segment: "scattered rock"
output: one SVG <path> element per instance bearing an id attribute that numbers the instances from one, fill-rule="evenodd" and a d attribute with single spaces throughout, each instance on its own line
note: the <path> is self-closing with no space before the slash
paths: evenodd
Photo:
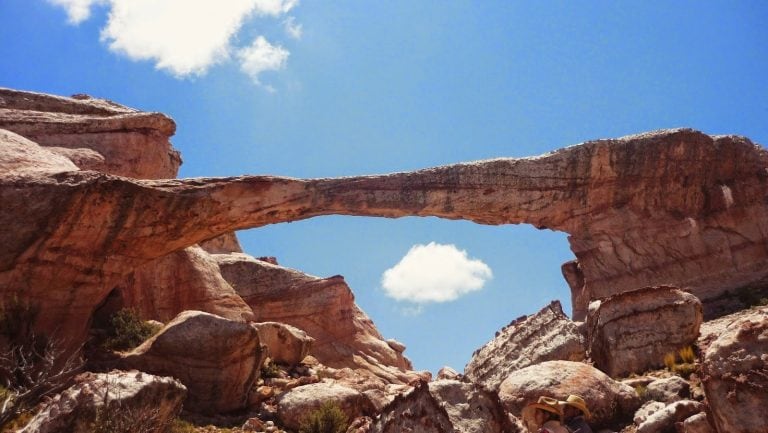
<path id="1" fill-rule="evenodd" d="M 613 377 L 635 373 L 640 373 L 663 365 L 665 355 L 695 343 L 699 333 L 699 328 L 703 319 L 701 303 L 695 296 L 672 287 L 662 286 L 641 289 L 612 296 L 602 301 L 593 311 L 591 308 L 587 319 L 589 354 L 596 367 Z"/>
<path id="2" fill-rule="evenodd" d="M 429 383 L 428 388 L 430 393 L 445 410 L 455 431 L 465 433 L 507 433 L 511 428 L 507 415 L 497 395 L 484 389 L 476 384 L 464 383 L 454 380 L 440 380 Z"/>
<path id="3" fill-rule="evenodd" d="M 765 410 L 768 406 L 768 308 L 759 308 L 729 325 L 715 341 L 707 349 L 702 366 L 704 391 L 709 404 L 715 428 L 720 433 L 752 433 L 768 431 L 768 419 L 765 415 Z"/>
<path id="4" fill-rule="evenodd" d="M 76 378 L 76 384 L 59 394 L 43 405 L 26 426 L 19 433 L 89 433 L 94 431 L 94 423 L 98 423 L 102 429 L 109 425 L 115 430 L 100 430 L 104 431 L 130 431 L 153 432 L 161 432 L 180 411 L 187 389 L 177 380 L 167 377 L 160 377 L 140 372 L 113 371 L 108 373 L 84 373 Z"/>
<path id="5" fill-rule="evenodd" d="M 260 344 L 257 331 L 249 324 L 229 320 L 212 314 L 196 311 L 187 311 L 179 315 L 170 322 L 156 335 L 132 351 L 124 355 L 121 364 L 155 374 L 172 376 L 178 379 L 188 387 L 188 394 L 184 409 L 205 414 L 213 414 L 237 410 L 246 406 L 251 388 L 259 375 L 266 353 Z"/>
<path id="6" fill-rule="evenodd" d="M 311 338 L 302 330 L 292 326 L 275 322 L 261 322 L 252 324 L 258 332 L 261 343 L 267 347 L 270 359 L 274 362 L 291 367 L 296 366 L 309 354 L 315 339 Z"/>
<path id="7" fill-rule="evenodd" d="M 605 426 L 629 417 L 640 406 L 641 401 L 633 388 L 612 379 L 602 372 L 587 364 L 569 361 L 548 361 L 515 371 L 499 386 L 499 396 L 506 410 L 518 418 L 524 406 L 537 401 L 540 396 L 546 396 L 564 400 L 572 393 L 583 397 L 593 417 L 592 423 L 598 427 Z"/>
<path id="8" fill-rule="evenodd" d="M 522 317 L 514 321 L 497 333 L 496 337 L 474 353 L 463 374 L 470 380 L 480 384 L 491 390 L 497 390 L 502 381 L 511 373 L 522 368 L 545 361 L 555 360 L 582 361 L 585 357 L 584 339 L 573 322 L 564 315 L 559 301 L 554 301 L 535 315 Z"/>
<path id="9" fill-rule="evenodd" d="M 654 414 L 664 409 L 667 405 L 666 403 L 659 401 L 652 400 L 645 403 L 636 411 L 633 418 L 633 422 L 637 425 L 641 425 L 650 417 Z"/>
<path id="10" fill-rule="evenodd" d="M 678 400 L 690 398 L 690 385 L 688 381 L 678 376 L 671 376 L 671 377 L 655 380 L 647 385 L 646 397 L 657 401 L 669 403 Z"/>
<path id="11" fill-rule="evenodd" d="M 317 409 L 324 403 L 330 401 L 337 403 L 343 412 L 347 415 L 348 419 L 353 419 L 360 416 L 371 415 L 375 412 L 370 402 L 362 393 L 347 387 L 327 382 L 321 382 L 295 388 L 277 397 L 278 417 L 286 428 L 297 430 L 304 419 L 310 412 Z"/>
<path id="12" fill-rule="evenodd" d="M 691 416 L 699 413 L 705 409 L 702 403 L 690 400 L 680 400 L 667 405 L 662 409 L 655 412 L 649 416 L 642 423 L 638 425 L 637 433 L 659 433 L 674 432 L 674 427 L 675 423 L 683 421 Z"/>

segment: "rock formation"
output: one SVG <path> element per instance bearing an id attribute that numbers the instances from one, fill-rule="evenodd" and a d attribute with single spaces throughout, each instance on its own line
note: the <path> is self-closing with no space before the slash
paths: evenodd
<path id="1" fill-rule="evenodd" d="M 253 324 L 258 333 L 261 344 L 267 347 L 269 358 L 274 362 L 292 367 L 300 363 L 309 354 L 314 342 L 313 338 L 309 336 L 302 330 L 286 324 L 274 322 L 263 322 Z"/>
<path id="2" fill-rule="evenodd" d="M 704 405 L 699 402 L 688 400 L 682 400 L 670 404 L 649 416 L 645 421 L 638 425 L 637 433 L 659 433 L 672 430 L 676 422 L 681 422 L 694 415 L 701 413 L 704 409 Z"/>
<path id="3" fill-rule="evenodd" d="M 563 314 L 561 305 L 557 300 L 535 314 L 519 318 L 498 332 L 494 339 L 476 351 L 465 369 L 465 376 L 470 380 L 480 384 L 491 390 L 497 390 L 502 381 L 511 373 L 522 368 L 545 361 L 554 360 L 580 361 L 585 358 L 585 350 L 584 339 L 575 323 L 570 320 Z"/>
<path id="4" fill-rule="evenodd" d="M 411 392 L 400 395 L 386 407 L 370 429 L 370 433 L 394 433 L 409 432 L 432 433 L 456 433 L 446 409 L 432 396 L 426 383 L 418 383 Z"/>
<path id="5" fill-rule="evenodd" d="M 513 429 L 497 395 L 475 384 L 460 382 L 456 380 L 439 380 L 428 384 L 429 392 L 446 411 L 455 431 L 463 433 L 507 433 Z"/>
<path id="6" fill-rule="evenodd" d="M 95 429 L 93 424 L 99 422 L 99 431 L 134 431 L 160 433 L 181 410 L 186 391 L 185 387 L 178 381 L 168 377 L 159 377 L 136 371 L 129 372 L 113 371 L 108 373 L 85 373 L 76 378 L 76 384 L 44 404 L 24 428 L 20 429 L 20 433 L 92 433 Z"/>
<path id="7" fill-rule="evenodd" d="M 250 391 L 259 374 L 267 353 L 260 343 L 257 330 L 249 324 L 233 321 L 204 312 L 189 311 L 181 314 L 169 323 L 157 334 L 132 351 L 124 355 L 121 364 L 126 367 L 139 369 L 157 375 L 172 376 L 180 380 L 188 389 L 188 397 L 184 404 L 186 409 L 205 414 L 214 414 L 245 408 Z"/>
<path id="8" fill-rule="evenodd" d="M 704 390 L 710 406 L 715 428 L 720 433 L 754 433 L 768 431 L 768 419 L 763 415 L 768 405 L 768 308 L 756 309 L 750 314 L 732 323 L 707 349 L 702 367 Z"/>
<path id="9" fill-rule="evenodd" d="M 674 288 L 661 286 L 636 290 L 615 295 L 606 299 L 590 310 L 587 320 L 589 353 L 596 366 L 612 377 L 642 372 L 663 365 L 665 355 L 694 344 L 699 336 L 699 329 L 703 319 L 700 301 L 694 296 Z"/>
<path id="10" fill-rule="evenodd" d="M 297 387 L 278 397 L 278 415 L 284 426 L 297 431 L 305 417 L 312 411 L 317 409 L 325 403 L 330 401 L 336 403 L 350 420 L 360 416 L 373 415 L 374 409 L 369 400 L 360 392 L 341 385 L 324 382 Z"/>
<path id="11" fill-rule="evenodd" d="M 572 393 L 583 397 L 592 414 L 594 425 L 603 426 L 615 423 L 624 417 L 634 413 L 641 403 L 640 399 L 633 388 L 615 381 L 592 366 L 580 362 L 562 361 L 548 361 L 513 372 L 499 387 L 499 396 L 506 409 L 513 415 L 519 417 L 524 406 L 537 401 L 540 396 L 546 396 L 564 400 Z"/>
<path id="12" fill-rule="evenodd" d="M 413 369 L 410 363 L 402 354 L 402 346 L 398 351 L 385 341 L 366 314 L 354 302 L 354 295 L 341 276 L 322 278 L 311 276 L 295 270 L 268 263 L 243 254 L 214 255 L 224 277 L 253 310 L 256 322 L 271 321 L 289 324 L 306 332 L 315 339 L 312 355 L 325 365 L 336 368 L 361 368 L 369 370 L 393 382 L 407 382 L 414 377 L 406 375 L 403 371 Z"/>

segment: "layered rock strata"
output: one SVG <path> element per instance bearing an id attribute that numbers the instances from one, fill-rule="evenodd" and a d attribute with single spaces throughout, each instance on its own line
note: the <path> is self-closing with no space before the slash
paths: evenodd
<path id="1" fill-rule="evenodd" d="M 577 325 L 566 317 L 559 302 L 555 301 L 534 315 L 521 317 L 508 325 L 498 332 L 495 338 L 476 351 L 465 368 L 465 376 L 470 380 L 480 384 L 491 390 L 497 390 L 502 381 L 511 373 L 522 368 L 545 361 L 556 360 L 579 361 L 585 359 L 585 349 L 584 338 Z"/>
<path id="2" fill-rule="evenodd" d="M 587 320 L 589 353 L 591 358 L 597 367 L 613 377 L 643 372 L 663 365 L 665 355 L 669 353 L 676 354 L 678 350 L 693 345 L 699 336 L 699 329 L 703 320 L 701 303 L 695 296 L 672 287 L 662 286 L 636 290 L 615 295 L 599 303 L 595 302 L 595 308 L 590 310 Z"/>

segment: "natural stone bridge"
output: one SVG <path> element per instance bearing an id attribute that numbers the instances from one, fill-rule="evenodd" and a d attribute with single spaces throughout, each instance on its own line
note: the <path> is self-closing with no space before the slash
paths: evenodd
<path id="1" fill-rule="evenodd" d="M 575 319 L 583 318 L 589 301 L 649 285 L 671 284 L 687 288 L 706 302 L 737 288 L 764 286 L 768 270 L 768 152 L 741 136 L 710 136 L 688 129 L 659 131 L 611 140 L 599 140 L 568 147 L 539 157 L 489 160 L 394 174 L 326 179 L 301 179 L 261 176 L 159 180 L 140 180 L 90 171 L 80 171 L 70 162 L 11 131 L 0 134 L 5 156 L 0 162 L 0 285 L 6 296 L 14 294 L 22 298 L 46 299 L 53 307 L 39 321 L 42 328 L 66 327 L 84 330 L 91 312 L 121 278 L 146 262 L 223 233 L 330 214 L 389 217 L 434 216 L 494 225 L 526 223 L 567 233 L 577 261 L 565 264 L 563 270 L 572 292 Z M 22 132 L 29 124 L 6 117 L 0 128 Z M 138 114 L 111 113 L 112 118 L 131 118 Z"/>

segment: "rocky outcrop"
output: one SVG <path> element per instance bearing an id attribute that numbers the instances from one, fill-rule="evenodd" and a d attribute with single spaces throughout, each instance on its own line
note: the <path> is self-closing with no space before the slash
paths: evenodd
<path id="1" fill-rule="evenodd" d="M 0 88 L 0 129 L 12 131 L 75 161 L 79 168 L 135 178 L 152 179 L 175 178 L 181 162 L 179 154 L 170 144 L 169 139 L 175 132 L 175 124 L 171 118 L 159 113 L 146 113 L 109 101 L 81 95 L 76 98 L 69 98 Z"/>
<path id="2" fill-rule="evenodd" d="M 360 416 L 373 415 L 373 406 L 363 394 L 353 389 L 340 385 L 327 382 L 321 382 L 295 388 L 278 397 L 277 401 L 278 407 L 278 416 L 285 427 L 297 431 L 305 417 L 313 411 L 321 407 L 324 402 L 335 402 L 350 420 Z"/>
<path id="3" fill-rule="evenodd" d="M 94 424 L 98 424 L 100 431 L 132 431 L 146 433 L 159 433 L 165 431 L 170 422 L 181 410 L 186 391 L 185 387 L 177 380 L 167 377 L 160 377 L 140 372 L 112 371 L 108 373 L 84 373 L 76 378 L 76 384 L 44 403 L 40 409 L 20 432 L 25 433 L 89 433 L 97 430 Z"/>
<path id="4" fill-rule="evenodd" d="M 646 390 L 646 397 L 650 399 L 662 402 L 672 402 L 684 399 L 690 397 L 690 383 L 684 379 L 678 376 L 672 376 L 670 377 L 656 380 L 648 384 Z"/>
<path id="5" fill-rule="evenodd" d="M 144 318 L 167 322 L 183 311 L 192 310 L 203 311 L 237 321 L 246 321 L 254 319 L 253 311 L 222 276 L 217 263 L 205 250 L 198 246 L 192 246 L 166 255 L 140 266 L 120 282 L 114 289 L 115 293 L 121 300 L 122 305 L 132 307 Z"/>
<path id="6" fill-rule="evenodd" d="M 707 349 L 702 366 L 704 391 L 710 407 L 715 428 L 720 433 L 754 433 L 768 431 L 768 420 L 763 413 L 768 406 L 768 308 L 756 308 L 748 315 L 732 323 L 724 331 Z"/>
<path id="7" fill-rule="evenodd" d="M 555 301 L 536 314 L 519 318 L 508 325 L 498 332 L 495 338 L 476 351 L 465 368 L 465 376 L 470 380 L 480 384 L 491 390 L 497 390 L 502 381 L 511 373 L 522 368 L 545 361 L 556 360 L 581 361 L 585 358 L 585 350 L 584 339 L 576 324 L 566 317 L 559 302 Z"/>
<path id="8" fill-rule="evenodd" d="M 613 377 L 643 372 L 663 365 L 665 355 L 695 343 L 699 334 L 699 328 L 703 319 L 701 303 L 695 296 L 672 287 L 663 286 L 636 290 L 615 295 L 604 300 L 590 310 L 587 320 L 589 355 L 597 367 Z"/>
<path id="9" fill-rule="evenodd" d="M 274 362 L 288 366 L 294 366 L 299 364 L 310 352 L 315 339 L 307 335 L 304 331 L 289 325 L 273 322 L 262 322 L 253 324 L 259 335 L 260 343 L 268 348 L 268 356 Z"/>
<path id="10" fill-rule="evenodd" d="M 180 314 L 163 328 L 160 332 L 132 351 L 124 355 L 121 365 L 154 374 L 172 376 L 180 380 L 188 389 L 188 397 L 184 404 L 187 410 L 204 414 L 215 414 L 245 408 L 250 391 L 259 374 L 267 353 L 260 343 L 258 333 L 250 324 L 233 321 L 207 313 L 196 311 L 189 311 Z"/>
<path id="11" fill-rule="evenodd" d="M 456 431 L 445 408 L 432 396 L 426 383 L 418 383 L 411 392 L 397 396 L 382 412 L 371 428 L 369 433 L 394 433 L 409 432 L 432 433 L 455 433 Z"/>
<path id="12" fill-rule="evenodd" d="M 490 392 L 475 384 L 460 382 L 456 380 L 439 380 L 428 384 L 429 392 L 445 410 L 455 431 L 463 433 L 506 433 L 512 431 L 512 427 L 498 397 L 495 393 Z"/>
<path id="13" fill-rule="evenodd" d="M 668 431 L 674 431 L 674 427 L 675 423 L 681 422 L 694 415 L 703 411 L 704 405 L 699 402 L 688 400 L 682 400 L 670 404 L 648 416 L 649 417 L 637 426 L 637 433 L 662 433 Z"/>
<path id="14" fill-rule="evenodd" d="M 355 303 L 353 294 L 342 277 L 319 278 L 291 269 L 272 264 L 241 254 L 223 255 L 214 255 L 224 277 L 253 310 L 256 321 L 269 321 L 289 324 L 302 330 L 316 340 L 311 353 L 322 363 L 333 368 L 360 368 L 368 370 L 392 382 L 406 382 L 414 378 L 403 371 L 412 369 L 410 362 L 380 335 L 370 318 Z"/>
<path id="15" fill-rule="evenodd" d="M 515 371 L 499 386 L 499 396 L 506 410 L 518 418 L 527 404 L 536 402 L 541 395 L 564 400 L 572 393 L 583 397 L 593 417 L 592 423 L 597 427 L 612 424 L 634 413 L 641 403 L 640 399 L 633 388 L 615 381 L 602 372 L 587 364 L 568 361 L 548 361 Z"/>

